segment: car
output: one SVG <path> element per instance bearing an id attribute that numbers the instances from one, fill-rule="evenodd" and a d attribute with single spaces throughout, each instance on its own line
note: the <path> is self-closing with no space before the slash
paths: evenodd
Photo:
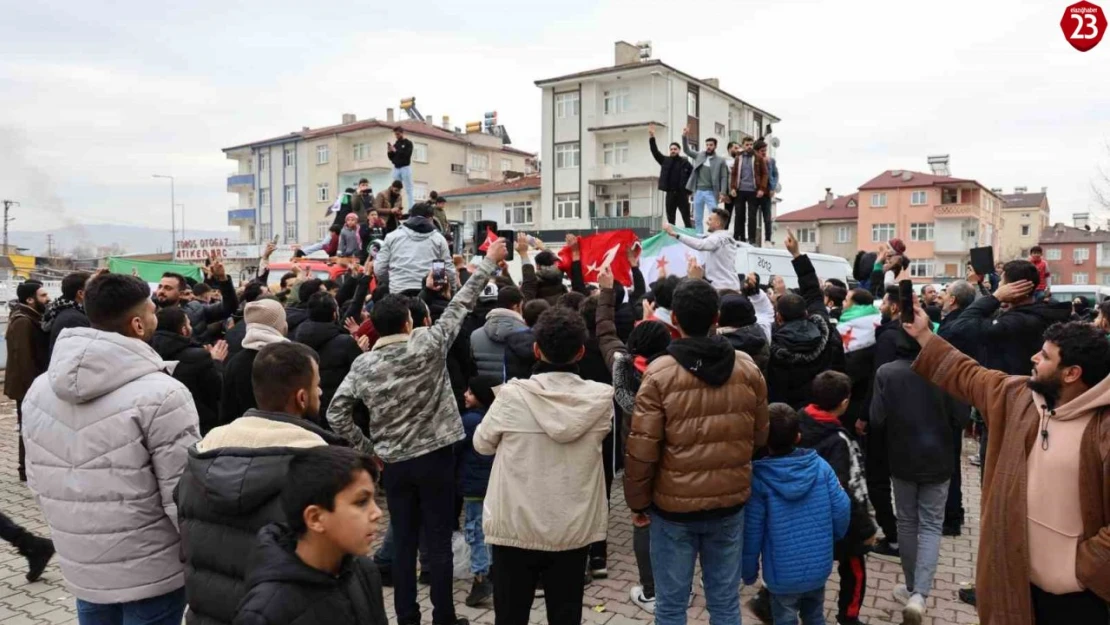
<path id="1" fill-rule="evenodd" d="M 1092 308 L 1097 306 L 1110 298 L 1110 286 L 1066 284 L 1056 285 L 1054 284 L 1049 287 L 1051 297 L 1054 301 L 1061 302 L 1071 302 L 1077 297 L 1083 297 Z"/>
<path id="2" fill-rule="evenodd" d="M 768 285 L 773 275 L 781 276 L 788 288 L 798 288 L 797 277 L 792 264 L 792 255 L 785 249 L 772 248 L 742 247 L 737 252 L 736 270 L 738 274 L 746 275 L 753 272 L 759 275 L 761 284 Z M 853 277 L 852 265 L 844 258 L 825 254 L 809 253 L 808 256 L 821 282 L 833 278 L 842 280 L 850 287 L 857 283 Z"/>
<path id="3" fill-rule="evenodd" d="M 294 264 L 307 268 L 312 278 L 323 280 L 335 280 L 346 272 L 347 268 L 339 264 L 331 264 L 321 261 L 303 259 L 295 262 L 273 262 L 269 264 L 270 274 L 270 280 L 280 280 L 280 277 L 286 273 L 292 271 Z"/>

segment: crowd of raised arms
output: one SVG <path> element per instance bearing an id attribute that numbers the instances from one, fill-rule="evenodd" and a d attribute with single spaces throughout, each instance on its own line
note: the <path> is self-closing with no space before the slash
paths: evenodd
<path id="1" fill-rule="evenodd" d="M 259 625 L 369 623 L 467 625 L 454 606 L 452 532 L 464 532 L 473 579 L 466 606 L 493 605 L 496 625 L 527 625 L 535 596 L 542 593 L 552 625 L 581 623 L 585 585 L 608 574 L 607 534 L 613 481 L 622 477 L 639 577 L 630 599 L 660 625 L 685 625 L 698 561 L 711 624 L 739 624 L 741 585 L 761 586 L 750 607 L 765 623 L 824 623 L 825 585 L 835 566 L 839 575 L 837 624 L 854 624 L 866 594 L 881 592 L 865 575 L 871 554 L 900 559 L 905 581 L 891 590 L 906 623 L 920 623 L 931 604 L 942 536 L 966 532 L 961 487 L 962 435 L 979 432 L 982 488 L 977 587 L 967 594 L 985 625 L 1107 624 L 1110 576 L 1110 303 L 1053 302 L 1040 252 L 914 297 L 911 311 L 898 286 L 909 265 L 900 239 L 857 256 L 852 284 L 820 277 L 791 234 L 786 237 L 798 286 L 729 271 L 729 211 L 711 210 L 706 238 L 674 236 L 708 254 L 704 264 L 645 285 L 636 247 L 626 251 L 631 276 L 602 269 L 596 284 L 585 284 L 576 239 L 568 236 L 569 266 L 531 236 L 497 240 L 469 266 L 451 255 L 434 204 L 413 205 L 370 254 L 355 231 L 384 227 L 357 195 L 336 217 L 340 246 L 355 259 L 335 282 L 293 271 L 271 288 L 267 270 L 237 288 L 217 261 L 199 283 L 168 272 L 155 288 L 132 275 L 72 273 L 53 302 L 39 282 L 22 282 L 10 310 L 5 394 L 16 401 L 20 427 L 19 470 L 42 510 L 53 540 L 35 536 L 2 517 L 3 536 L 27 558 L 32 581 L 56 553 L 82 625 L 166 623 Z M 520 285 L 505 270 L 510 244 L 522 263 Z M 417 603 L 418 583 L 430 584 L 431 615 Z M 393 606 L 384 605 L 382 586 L 393 586 Z M 382 528 L 381 492 L 390 518 Z"/>

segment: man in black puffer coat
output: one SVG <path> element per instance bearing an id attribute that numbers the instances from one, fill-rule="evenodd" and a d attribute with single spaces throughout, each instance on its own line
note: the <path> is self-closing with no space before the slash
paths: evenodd
<path id="1" fill-rule="evenodd" d="M 324 413 L 339 386 L 350 370 L 353 363 L 363 352 L 358 342 L 339 325 L 337 301 L 327 292 L 317 292 L 308 299 L 308 319 L 299 325 L 293 340 L 312 348 L 319 356 L 319 363 L 321 396 L 320 403 L 322 411 L 316 423 L 325 424 Z"/>
<path id="2" fill-rule="evenodd" d="M 551 307 L 547 301 L 542 299 L 538 299 L 527 302 L 524 306 L 521 313 L 528 328 L 509 336 L 506 342 L 505 357 L 505 377 L 506 381 L 514 379 L 526 379 L 530 377 L 536 362 L 533 348 L 535 341 L 532 329 L 542 313 Z"/>
<path id="3" fill-rule="evenodd" d="M 192 395 L 198 414 L 200 429 L 202 436 L 218 425 L 218 415 L 223 376 L 223 362 L 227 356 L 227 345 L 221 340 L 209 349 L 195 342 L 190 321 L 183 308 L 175 306 L 161 309 L 157 314 L 158 324 L 151 345 L 164 361 L 178 361 L 172 372 L 172 377 L 184 384 Z"/>
<path id="4" fill-rule="evenodd" d="M 757 322 L 754 306 L 746 295 L 734 293 L 722 295 L 717 333 L 727 339 L 736 351 L 742 351 L 750 355 L 762 372 L 766 372 L 770 354 L 769 344 L 764 331 Z"/>
<path id="5" fill-rule="evenodd" d="M 304 345 L 286 342 L 267 345 L 258 352 L 252 374 L 258 409 L 251 409 L 229 425 L 214 428 L 190 452 L 175 494 L 185 563 L 185 584 L 189 607 L 186 617 L 187 625 L 224 625 L 232 623 L 240 600 L 246 595 L 247 555 L 256 544 L 258 530 L 269 523 L 285 521 L 280 498 L 290 460 L 307 448 L 328 445 L 347 446 L 347 441 L 310 423 L 319 411 L 319 376 L 315 353 Z"/>

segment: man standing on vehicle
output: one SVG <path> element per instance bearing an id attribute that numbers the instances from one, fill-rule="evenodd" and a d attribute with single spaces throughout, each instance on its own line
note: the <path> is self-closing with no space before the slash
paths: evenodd
<path id="1" fill-rule="evenodd" d="M 688 142 L 685 147 L 685 153 L 694 160 L 693 170 L 688 179 L 686 187 L 694 196 L 694 210 L 695 228 L 699 235 L 703 233 L 705 212 L 716 208 L 718 202 L 725 202 L 727 198 L 728 170 L 724 160 L 716 154 L 717 139 L 710 137 L 705 140 L 706 149 L 700 153 L 691 150 Z M 684 142 L 687 141 L 688 128 L 684 128 L 683 133 Z"/>
<path id="2" fill-rule="evenodd" d="M 649 146 L 653 156 L 661 167 L 659 176 L 658 189 L 665 192 L 665 202 L 667 222 L 676 226 L 676 211 L 681 215 L 686 228 L 691 228 L 690 203 L 689 193 L 686 188 L 686 183 L 692 172 L 692 166 L 686 158 L 681 155 L 681 146 L 676 142 L 672 142 L 669 146 L 669 154 L 665 156 L 659 152 L 655 138 L 655 124 L 649 124 Z"/>
<path id="3" fill-rule="evenodd" d="M 392 180 L 399 180 L 403 183 L 407 201 L 406 206 L 413 207 L 413 182 L 411 166 L 411 161 L 413 150 L 413 143 L 404 136 L 404 129 L 400 126 L 396 126 L 393 130 L 396 141 L 388 146 L 388 159 L 393 163 Z"/>

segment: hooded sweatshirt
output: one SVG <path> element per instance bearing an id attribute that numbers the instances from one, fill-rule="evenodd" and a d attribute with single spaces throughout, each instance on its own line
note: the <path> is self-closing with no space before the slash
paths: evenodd
<path id="1" fill-rule="evenodd" d="M 613 418 L 613 390 L 611 386 L 584 380 L 570 367 L 554 367 L 541 362 L 532 378 L 513 380 L 500 387 L 497 397 L 474 433 L 473 446 L 478 454 L 495 455 L 484 504 L 483 528 L 487 544 L 543 551 L 564 551 L 577 549 L 606 538 L 608 509 L 600 443 L 611 430 Z"/>
<path id="2" fill-rule="evenodd" d="M 400 293 L 404 291 L 421 289 L 432 267 L 432 263 L 437 260 L 444 261 L 448 283 L 455 284 L 456 274 L 449 247 L 445 238 L 435 227 L 431 219 L 414 216 L 405 221 L 403 226 L 387 235 L 375 261 L 375 273 L 379 281 L 388 280 L 389 293 Z"/>

